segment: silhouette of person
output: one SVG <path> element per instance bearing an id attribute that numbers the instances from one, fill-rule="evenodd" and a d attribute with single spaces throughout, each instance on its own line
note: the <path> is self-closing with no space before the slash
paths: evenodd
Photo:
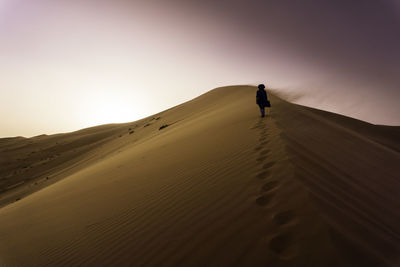
<path id="1" fill-rule="evenodd" d="M 261 114 L 261 118 L 265 116 L 265 107 L 270 107 L 270 104 L 268 100 L 266 91 L 265 90 L 265 85 L 263 84 L 259 84 L 258 86 L 258 90 L 256 96 L 256 104 L 259 106 Z"/>

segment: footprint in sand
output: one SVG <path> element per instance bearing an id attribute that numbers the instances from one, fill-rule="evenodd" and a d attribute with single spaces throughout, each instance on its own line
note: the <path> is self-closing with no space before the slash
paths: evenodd
<path id="1" fill-rule="evenodd" d="M 264 206 L 268 205 L 271 201 L 273 197 L 273 194 L 269 194 L 267 195 L 263 195 L 261 196 L 256 199 L 256 203 L 260 206 Z"/>
<path id="2" fill-rule="evenodd" d="M 169 126 L 168 124 L 165 124 L 160 127 L 159 126 L 159 130 L 161 130 Z"/>
<path id="3" fill-rule="evenodd" d="M 261 189 L 264 192 L 268 192 L 272 190 L 278 186 L 279 184 L 279 182 L 275 180 L 271 181 L 270 181 L 263 185 Z"/>
<path id="4" fill-rule="evenodd" d="M 266 140 L 268 138 L 265 136 L 261 136 L 259 139 L 260 142 L 262 142 Z"/>
<path id="5" fill-rule="evenodd" d="M 254 151 L 258 151 L 262 149 L 263 147 L 264 146 L 259 146 L 255 148 Z"/>
<path id="6" fill-rule="evenodd" d="M 263 123 L 259 123 L 255 125 L 258 129 L 265 129 L 266 127 L 267 126 Z"/>
<path id="7" fill-rule="evenodd" d="M 288 223 L 292 220 L 293 216 L 293 212 L 289 210 L 281 212 L 280 212 L 274 215 L 273 219 L 279 226 L 284 225 Z"/>
<path id="8" fill-rule="evenodd" d="M 277 235 L 270 240 L 269 245 L 270 250 L 271 250 L 277 254 L 280 254 L 286 250 L 286 249 L 290 244 L 291 239 L 292 239 L 290 234 L 288 233 L 285 233 Z"/>
<path id="9" fill-rule="evenodd" d="M 263 146 L 267 145 L 269 141 L 268 139 L 266 140 L 261 142 L 260 145 Z"/>
<path id="10" fill-rule="evenodd" d="M 262 156 L 266 155 L 271 151 L 269 149 L 266 149 L 264 150 L 259 153 L 261 157 Z"/>
<path id="11" fill-rule="evenodd" d="M 265 129 L 265 124 L 257 123 L 250 129 Z"/>
<path id="12" fill-rule="evenodd" d="M 260 163 L 264 161 L 268 158 L 267 155 L 262 155 L 264 156 L 261 156 L 257 158 L 257 162 L 261 162 Z"/>
<path id="13" fill-rule="evenodd" d="M 266 163 L 263 165 L 263 169 L 268 169 L 272 167 L 272 166 L 276 163 L 272 161 L 267 163 Z"/>
<path id="14" fill-rule="evenodd" d="M 256 175 L 256 177 L 260 179 L 264 179 L 268 177 L 266 176 L 269 176 L 270 172 L 267 170 L 265 171 L 263 171 Z"/>

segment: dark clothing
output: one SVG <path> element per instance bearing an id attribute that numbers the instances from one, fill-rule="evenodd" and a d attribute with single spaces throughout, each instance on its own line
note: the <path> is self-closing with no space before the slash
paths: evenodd
<path id="1" fill-rule="evenodd" d="M 264 108 L 268 106 L 268 101 L 267 94 L 265 90 L 258 90 L 256 96 L 256 103 L 261 107 L 259 108 Z"/>
<path id="2" fill-rule="evenodd" d="M 262 117 L 266 116 L 265 115 L 265 107 L 270 107 L 269 101 L 268 100 L 266 91 L 264 89 L 260 89 L 257 91 L 256 98 L 256 104 L 258 104 L 260 108 L 261 116 Z"/>
<path id="3" fill-rule="evenodd" d="M 260 107 L 261 117 L 265 117 L 265 111 L 264 107 Z"/>

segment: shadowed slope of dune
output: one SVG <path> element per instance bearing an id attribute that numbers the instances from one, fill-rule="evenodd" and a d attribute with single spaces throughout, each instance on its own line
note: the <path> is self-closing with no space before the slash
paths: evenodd
<path id="1" fill-rule="evenodd" d="M 287 143 L 287 150 L 295 170 L 295 177 L 305 185 L 322 211 L 324 219 L 332 228 L 332 240 L 336 246 L 341 248 L 341 256 L 351 259 L 352 266 L 398 266 L 400 262 L 400 195 L 400 127 L 377 126 L 339 115 L 279 101 L 276 108 L 283 111 L 275 113 L 274 118 L 282 130 L 281 136 Z"/>
<path id="2" fill-rule="evenodd" d="M 268 117 L 260 119 L 254 101 L 256 88 L 248 86 L 232 86 L 215 89 L 191 101 L 137 122 L 96 127 L 68 134 L 38 137 L 48 141 L 40 142 L 34 139 L 16 139 L 0 140 L 0 148 L 17 158 L 28 142 L 40 143 L 37 147 L 45 150 L 46 145 L 64 141 L 69 144 L 65 150 L 57 146 L 53 147 L 60 154 L 71 153 L 64 165 L 54 163 L 53 168 L 29 169 L 32 177 L 59 175 L 66 178 L 0 209 L 0 264 L 8 266 L 97 266 L 101 265 L 210 266 L 394 266 L 398 263 L 400 225 L 396 224 L 400 217 L 399 179 L 398 127 L 373 126 L 345 117 L 292 104 L 271 96 L 273 108 Z M 83 146 L 89 148 L 78 155 L 68 152 Z M 7 172 L 12 172 L 14 167 L 8 167 Z"/>
<path id="3" fill-rule="evenodd" d="M 66 134 L 46 135 L 42 135 L 31 138 L 8 138 L 0 139 L 0 191 L 2 194 L 0 198 L 0 205 L 6 204 L 51 184 L 84 166 L 86 166 L 99 156 L 94 153 L 98 148 L 112 139 L 123 131 L 121 126 L 109 125 L 104 125 Z"/>
<path id="4" fill-rule="evenodd" d="M 0 139 L 0 207 L 14 201 L 50 185 L 62 179 L 75 172 L 88 166 L 109 155 L 117 152 L 120 148 L 137 141 L 144 134 L 146 135 L 147 131 L 141 129 L 147 124 L 159 121 L 160 117 L 150 117 L 131 123 L 102 125 L 81 130 L 69 133 L 49 135 L 42 135 L 31 138 L 26 138 L 20 137 Z"/>

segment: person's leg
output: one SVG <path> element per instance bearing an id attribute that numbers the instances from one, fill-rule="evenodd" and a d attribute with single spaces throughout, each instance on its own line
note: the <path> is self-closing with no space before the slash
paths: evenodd
<path id="1" fill-rule="evenodd" d="M 265 111 L 264 107 L 260 107 L 261 115 L 261 117 L 264 117 L 265 115 Z"/>

